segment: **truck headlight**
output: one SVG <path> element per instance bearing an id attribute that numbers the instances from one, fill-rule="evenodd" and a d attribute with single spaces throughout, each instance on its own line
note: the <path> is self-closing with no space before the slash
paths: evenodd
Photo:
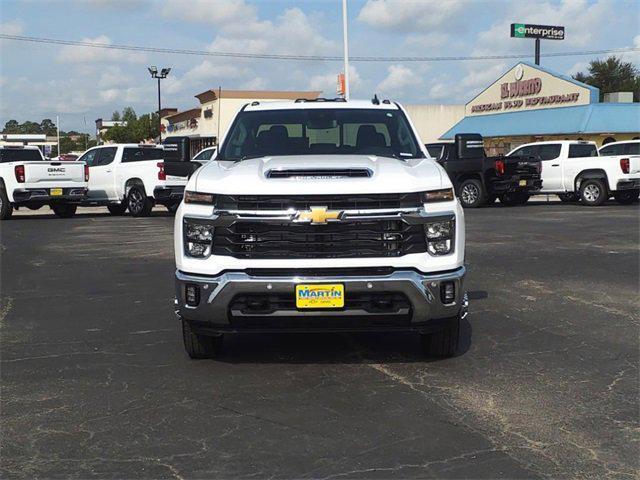
<path id="1" fill-rule="evenodd" d="M 446 188 L 448 189 L 433 190 L 424 192 L 423 197 L 423 201 L 426 203 L 439 202 L 450 201 L 454 199 L 454 194 L 452 188 Z"/>
<path id="2" fill-rule="evenodd" d="M 211 250 L 213 238 L 213 231 L 214 227 L 206 223 L 185 219 L 184 218 L 183 224 L 184 240 L 185 250 L 186 254 L 192 257 L 201 258 L 207 257 L 211 254 Z"/>
<path id="3" fill-rule="evenodd" d="M 455 217 L 448 217 L 446 218 L 440 218 L 429 221 L 424 225 L 427 244 L 427 249 L 428 253 L 434 256 L 438 256 L 450 254 L 454 251 L 455 223 Z"/>
<path id="4" fill-rule="evenodd" d="M 184 191 L 184 203 L 201 204 L 210 205 L 214 205 L 216 197 L 214 194 L 205 193 L 190 191 Z"/>

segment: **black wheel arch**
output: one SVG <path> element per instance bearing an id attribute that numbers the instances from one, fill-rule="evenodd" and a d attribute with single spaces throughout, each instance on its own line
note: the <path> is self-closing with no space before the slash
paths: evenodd
<path id="1" fill-rule="evenodd" d="M 149 197 L 150 196 L 146 191 L 144 184 L 144 183 L 141 179 L 137 177 L 133 177 L 133 178 L 128 179 L 125 184 L 125 196 L 124 194 L 125 200 L 130 190 L 133 186 L 137 186 L 141 187 L 146 196 Z"/>
<path id="2" fill-rule="evenodd" d="M 478 180 L 486 192 L 486 186 L 484 180 L 484 174 L 477 172 L 479 173 L 460 173 L 455 176 L 454 187 L 457 194 L 460 194 L 459 189 L 463 182 L 467 180 Z"/>
<path id="3" fill-rule="evenodd" d="M 603 181 L 605 187 L 608 193 L 610 189 L 607 175 L 604 169 L 587 169 L 580 172 L 576 177 L 574 183 L 575 192 L 578 192 L 583 181 L 590 179 L 597 179 Z"/>

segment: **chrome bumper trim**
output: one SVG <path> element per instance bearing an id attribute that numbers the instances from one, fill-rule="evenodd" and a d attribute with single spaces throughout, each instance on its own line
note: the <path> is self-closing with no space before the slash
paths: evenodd
<path id="1" fill-rule="evenodd" d="M 433 319 L 447 318 L 466 314 L 468 307 L 468 300 L 463 284 L 466 271 L 464 266 L 455 270 L 442 273 L 424 274 L 411 270 L 397 270 L 387 275 L 347 276 L 253 276 L 241 271 L 226 272 L 218 276 L 202 276 L 176 271 L 176 313 L 186 319 L 210 324 L 214 326 L 229 326 L 228 307 L 235 296 L 242 293 L 290 293 L 294 295 L 295 285 L 302 283 L 344 283 L 347 296 L 350 292 L 403 292 L 412 304 L 412 323 L 420 324 Z M 440 283 L 446 281 L 455 281 L 455 300 L 449 304 L 443 304 L 440 297 Z M 185 305 L 185 289 L 187 284 L 197 284 L 200 288 L 200 303 L 196 307 Z M 348 310 L 323 312 L 328 316 L 349 316 Z M 304 317 L 308 312 L 292 312 Z"/>

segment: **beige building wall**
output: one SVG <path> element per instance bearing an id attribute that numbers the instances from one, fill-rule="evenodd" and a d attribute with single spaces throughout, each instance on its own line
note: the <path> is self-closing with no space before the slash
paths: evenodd
<path id="1" fill-rule="evenodd" d="M 404 107 L 420 136 L 423 143 L 437 142 L 441 135 L 443 134 L 465 117 L 465 105 L 405 105 Z"/>

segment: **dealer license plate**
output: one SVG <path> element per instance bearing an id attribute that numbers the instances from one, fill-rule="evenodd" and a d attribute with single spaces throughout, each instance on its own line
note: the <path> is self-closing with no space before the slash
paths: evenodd
<path id="1" fill-rule="evenodd" d="M 296 307 L 302 309 L 325 308 L 343 308 L 345 300 L 344 284 L 301 284 L 295 286 L 296 303 Z"/>
<path id="2" fill-rule="evenodd" d="M 51 188 L 50 191 L 50 195 L 53 196 L 59 196 L 63 195 L 63 189 L 61 188 Z"/>
<path id="3" fill-rule="evenodd" d="M 526 186 L 527 184 L 527 180 L 520 180 L 519 182 L 519 186 Z"/>

